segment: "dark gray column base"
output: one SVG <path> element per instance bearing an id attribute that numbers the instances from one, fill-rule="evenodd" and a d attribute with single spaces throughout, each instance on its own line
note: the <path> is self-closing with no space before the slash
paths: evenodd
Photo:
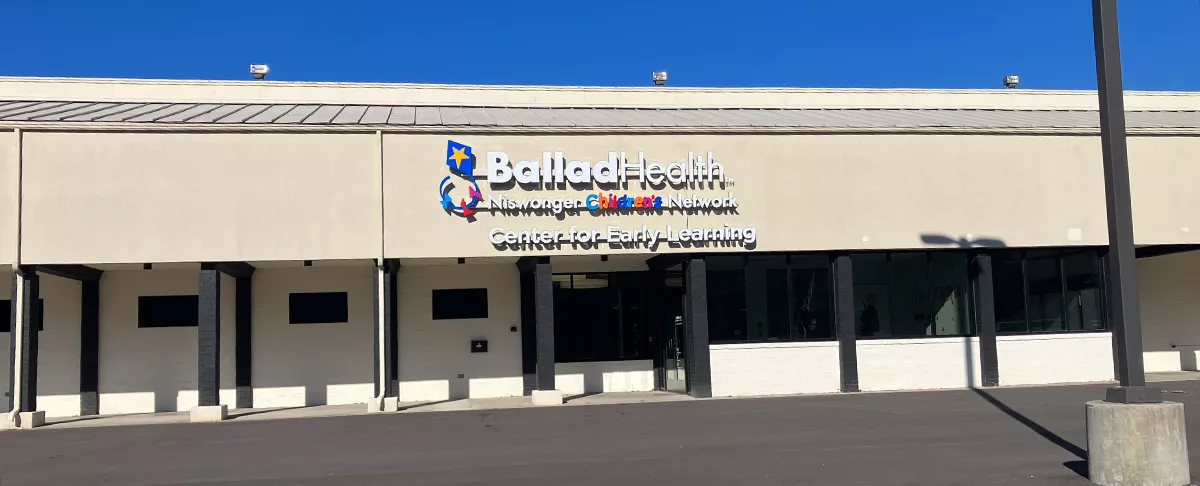
<path id="1" fill-rule="evenodd" d="M 236 386 L 236 392 L 235 407 L 239 409 L 246 409 L 253 408 L 253 388 L 250 386 Z"/>
<path id="2" fill-rule="evenodd" d="M 1147 386 L 1118 386 L 1107 389 L 1105 401 L 1111 403 L 1134 404 L 1142 404 L 1163 403 L 1162 389 L 1157 387 Z"/>
<path id="3" fill-rule="evenodd" d="M 94 392 L 80 392 L 80 415 L 83 416 L 99 415 L 99 406 L 98 393 L 93 391 Z"/>

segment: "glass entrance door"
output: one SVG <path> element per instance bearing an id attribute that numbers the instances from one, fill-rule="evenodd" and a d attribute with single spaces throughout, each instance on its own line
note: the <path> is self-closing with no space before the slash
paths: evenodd
<path id="1" fill-rule="evenodd" d="M 668 392 L 686 393 L 686 346 L 684 346 L 685 338 L 685 316 L 676 314 L 671 320 L 671 328 L 665 351 L 664 367 L 665 375 L 664 385 Z M 681 302 L 680 309 L 684 307 L 681 303 L 686 301 L 686 296 L 681 296 L 679 301 Z"/>
<path id="2" fill-rule="evenodd" d="M 686 346 L 684 306 L 685 299 L 682 267 L 677 265 L 665 271 L 661 300 L 661 309 L 658 314 L 660 343 L 659 348 L 662 366 L 663 386 L 667 391 L 686 394 Z"/>

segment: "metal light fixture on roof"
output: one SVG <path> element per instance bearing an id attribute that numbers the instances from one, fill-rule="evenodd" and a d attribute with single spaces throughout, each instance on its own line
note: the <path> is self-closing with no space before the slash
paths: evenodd
<path id="1" fill-rule="evenodd" d="M 250 64 L 250 73 L 254 79 L 264 79 L 269 71 L 269 66 L 266 64 Z"/>
<path id="2" fill-rule="evenodd" d="M 667 71 L 652 71 L 652 79 L 653 83 L 657 86 L 663 86 L 667 80 Z"/>
<path id="3" fill-rule="evenodd" d="M 1003 81 L 1006 88 L 1012 89 L 1016 88 L 1019 83 L 1019 75 L 1006 75 Z"/>

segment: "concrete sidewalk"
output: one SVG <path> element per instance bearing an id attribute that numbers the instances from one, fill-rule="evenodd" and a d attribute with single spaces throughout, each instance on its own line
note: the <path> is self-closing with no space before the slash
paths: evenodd
<path id="1" fill-rule="evenodd" d="M 1168 372 L 1146 373 L 1146 382 L 1151 383 L 1200 380 L 1200 371 L 1179 371 L 1177 372 Z"/>
<path id="2" fill-rule="evenodd" d="M 367 415 L 366 404 L 348 404 L 281 408 L 239 409 L 229 410 L 229 421 L 246 421 L 292 419 Z M 42 429 L 189 423 L 189 412 L 163 412 L 156 413 L 50 418 Z M 408 413 L 535 408 L 529 397 L 507 397 L 501 398 L 465 399 L 431 402 L 401 403 L 398 413 Z M 695 400 L 689 396 L 672 393 L 648 392 L 583 394 L 566 397 L 564 406 L 607 405 L 682 401 Z"/>

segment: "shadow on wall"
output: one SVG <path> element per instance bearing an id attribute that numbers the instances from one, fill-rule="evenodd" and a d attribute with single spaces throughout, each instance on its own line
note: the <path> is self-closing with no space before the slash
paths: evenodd
<path id="1" fill-rule="evenodd" d="M 1197 365 L 1196 351 L 1198 351 L 1194 345 L 1185 349 L 1180 349 L 1180 354 L 1181 370 L 1192 371 L 1198 370 Z M 1172 347 L 1177 348 L 1179 347 L 1172 344 Z"/>
<path id="2" fill-rule="evenodd" d="M 926 245 L 955 247 L 961 249 L 968 250 L 976 248 L 1002 248 L 1007 247 L 1006 241 L 997 237 L 975 237 L 970 234 L 954 237 L 945 234 L 929 233 L 922 233 L 919 238 Z M 972 389 L 982 385 L 975 380 L 975 352 L 972 339 L 968 337 L 963 339 L 966 376 L 966 381 Z M 976 261 L 971 260 L 968 267 L 970 281 L 974 282 L 980 271 Z M 977 312 L 978 307 L 976 302 L 977 296 L 973 294 L 968 297 L 967 301 L 972 303 L 969 307 L 972 312 Z M 977 314 L 969 319 L 977 324 Z M 971 334 L 978 335 L 977 328 L 973 326 L 975 331 Z"/>
<path id="3" fill-rule="evenodd" d="M 585 369 L 584 376 L 584 394 L 594 394 L 604 392 L 604 380 L 603 371 L 598 369 Z"/>

